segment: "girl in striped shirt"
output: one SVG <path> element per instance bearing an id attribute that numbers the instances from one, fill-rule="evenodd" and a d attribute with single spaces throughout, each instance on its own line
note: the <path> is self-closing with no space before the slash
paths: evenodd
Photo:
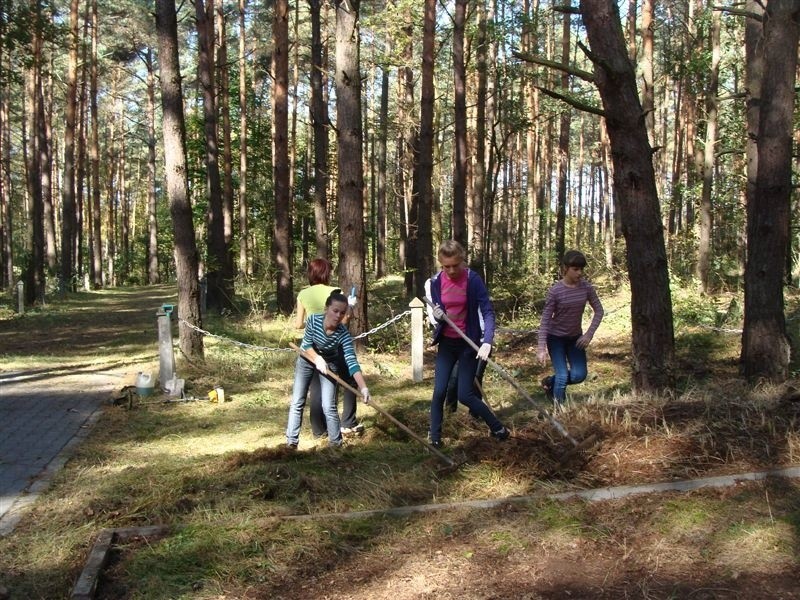
<path id="1" fill-rule="evenodd" d="M 586 350 L 600 324 L 604 313 L 602 305 L 594 287 L 584 279 L 585 257 L 580 251 L 570 250 L 564 254 L 561 263 L 562 278 L 551 287 L 547 295 L 538 334 L 538 359 L 540 363 L 546 364 L 548 353 L 555 373 L 542 379 L 541 384 L 546 394 L 558 408 L 565 400 L 567 385 L 579 383 L 585 380 L 587 373 L 587 365 Z M 582 318 L 587 303 L 592 307 L 593 317 L 590 325 L 586 332 L 582 332 Z"/>
<path id="2" fill-rule="evenodd" d="M 338 290 L 333 290 L 326 300 L 324 313 L 310 315 L 307 320 L 304 335 L 300 347 L 304 350 L 315 349 L 317 356 L 313 363 L 299 356 L 296 363 L 294 383 L 286 433 L 288 447 L 293 449 L 297 448 L 307 392 L 316 368 L 323 376 L 329 371 L 336 372 L 339 367 L 337 359 L 341 348 L 349 375 L 353 377 L 358 385 L 365 403 L 371 398 L 355 354 L 352 338 L 347 328 L 341 323 L 348 311 L 348 299 Z M 321 376 L 320 381 L 322 407 L 327 426 L 329 446 L 341 446 L 342 438 L 340 422 L 336 402 L 337 384 L 330 378 Z"/>

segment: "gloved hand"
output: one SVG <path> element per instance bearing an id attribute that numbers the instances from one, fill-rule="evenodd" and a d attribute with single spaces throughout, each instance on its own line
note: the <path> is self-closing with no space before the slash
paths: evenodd
<path id="1" fill-rule="evenodd" d="M 323 357 L 318 355 L 314 359 L 314 363 L 317 370 L 323 375 L 327 374 L 327 362 Z"/>
<path id="2" fill-rule="evenodd" d="M 442 309 L 440 305 L 436 304 L 432 307 L 432 313 L 435 319 L 438 320 L 443 320 L 444 314 L 445 314 L 443 309 Z"/>
<path id="3" fill-rule="evenodd" d="M 483 343 L 480 347 L 477 353 L 477 358 L 480 360 L 487 361 L 492 349 L 492 345 L 488 343 Z"/>
<path id="4" fill-rule="evenodd" d="M 349 296 L 347 297 L 348 305 L 350 308 L 354 308 L 358 305 L 358 300 L 357 296 L 353 295 Z"/>
<path id="5" fill-rule="evenodd" d="M 364 402 L 365 404 L 369 404 L 371 397 L 369 390 L 367 387 L 363 387 L 360 391 Z"/>

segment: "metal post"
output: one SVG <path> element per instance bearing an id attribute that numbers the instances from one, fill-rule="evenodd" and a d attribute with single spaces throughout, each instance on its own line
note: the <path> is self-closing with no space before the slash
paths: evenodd
<path id="1" fill-rule="evenodd" d="M 423 381 L 424 322 L 424 303 L 418 298 L 414 298 L 409 305 L 411 312 L 411 358 L 412 378 L 413 382 L 418 383 Z"/>
<path id="2" fill-rule="evenodd" d="M 24 293 L 24 283 L 21 279 L 17 284 L 18 300 L 18 310 L 19 314 L 24 314 L 25 310 Z"/>
<path id="3" fill-rule="evenodd" d="M 172 305 L 165 305 L 156 313 L 158 326 L 159 354 L 159 383 L 162 388 L 173 379 L 175 372 L 175 361 L 172 337 L 171 322 Z"/>

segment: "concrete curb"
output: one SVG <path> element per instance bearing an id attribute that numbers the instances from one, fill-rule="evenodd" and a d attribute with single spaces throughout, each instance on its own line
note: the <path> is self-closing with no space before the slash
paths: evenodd
<path id="1" fill-rule="evenodd" d="M 71 600 L 91 600 L 95 597 L 100 574 L 107 564 L 110 552 L 114 544 L 127 542 L 136 537 L 149 538 L 160 537 L 169 532 L 169 526 L 147 526 L 138 527 L 111 529 L 105 529 L 100 532 L 90 552 L 89 557 L 73 589 Z"/>
<path id="2" fill-rule="evenodd" d="M 342 513 L 328 513 L 285 516 L 281 519 L 301 521 L 330 518 L 351 519 L 378 516 L 403 516 L 418 513 L 458 509 L 491 509 L 510 504 L 522 504 L 545 499 L 564 500 L 576 498 L 592 501 L 604 501 L 624 498 L 635 495 L 673 491 L 684 492 L 704 488 L 728 487 L 741 482 L 765 480 L 769 477 L 800 478 L 800 465 L 747 473 L 628 486 L 622 486 L 557 493 L 543 493 L 525 496 L 515 496 L 499 499 L 418 505 Z"/>

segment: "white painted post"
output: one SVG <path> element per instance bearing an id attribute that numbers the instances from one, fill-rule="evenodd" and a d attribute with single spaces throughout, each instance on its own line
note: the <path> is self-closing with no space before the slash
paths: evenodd
<path id="1" fill-rule="evenodd" d="M 17 284 L 18 300 L 18 310 L 19 314 L 24 314 L 25 310 L 24 297 L 24 283 L 21 279 Z"/>
<path id="2" fill-rule="evenodd" d="M 412 378 L 413 382 L 418 383 L 423 381 L 423 361 L 424 339 L 424 303 L 418 298 L 414 298 L 409 305 L 411 312 L 411 358 Z"/>
<path id="3" fill-rule="evenodd" d="M 163 308 L 156 313 L 158 326 L 159 354 L 159 383 L 162 389 L 171 381 L 175 374 L 175 362 L 171 326 L 171 310 L 166 310 Z"/>

